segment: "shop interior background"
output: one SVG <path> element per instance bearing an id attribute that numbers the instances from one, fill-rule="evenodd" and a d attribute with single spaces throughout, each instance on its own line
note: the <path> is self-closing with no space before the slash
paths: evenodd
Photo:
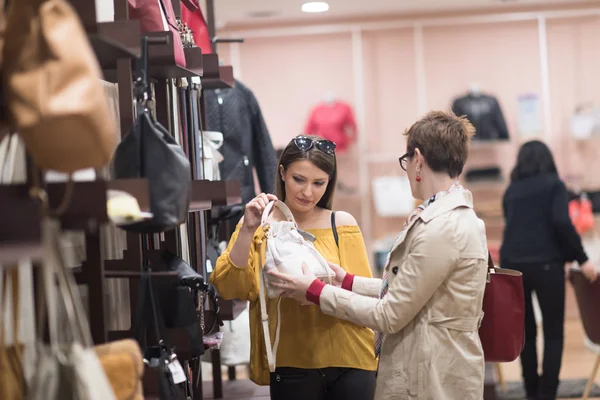
<path id="1" fill-rule="evenodd" d="M 509 132 L 509 140 L 474 142 L 466 169 L 499 167 L 501 178 L 465 183 L 474 193 L 477 211 L 485 219 L 491 248 L 500 245 L 503 226 L 501 198 L 520 143 L 535 138 L 545 141 L 553 151 L 561 177 L 574 191 L 581 188 L 595 190 L 600 187 L 600 146 L 599 125 L 581 127 L 582 122 L 596 121 L 600 99 L 600 44 L 600 1 L 556 0 L 329 0 L 326 13 L 306 13 L 301 10 L 302 0 L 220 0 L 214 2 L 218 37 L 244 39 L 244 43 L 218 44 L 217 51 L 224 64 L 233 66 L 235 77 L 251 88 L 258 100 L 276 148 L 281 148 L 294 136 L 304 131 L 311 109 L 334 98 L 351 106 L 356 120 L 356 140 L 348 151 L 338 154 L 340 183 L 334 208 L 348 211 L 356 217 L 364 234 L 376 275 L 377 253 L 386 251 L 405 218 L 405 213 L 390 211 L 390 196 L 378 189 L 382 182 L 399 182 L 404 173 L 398 166 L 398 158 L 406 150 L 402 132 L 420 116 L 430 109 L 450 109 L 455 98 L 477 91 L 494 96 L 500 104 Z M 567 353 L 571 341 L 581 348 L 563 364 L 563 372 L 585 378 L 596 357 L 582 347 L 581 324 L 567 329 Z M 584 237 L 587 251 L 598 262 L 597 235 L 595 231 Z M 578 319 L 578 311 L 571 288 L 568 284 L 567 318 Z M 110 0 L 106 0 L 106 9 L 99 10 L 99 15 L 110 15 Z M 519 366 L 515 363 L 510 377 L 519 379 Z M 570 367 L 585 366 L 576 372 Z M 578 332 L 575 338 L 570 329 Z"/>

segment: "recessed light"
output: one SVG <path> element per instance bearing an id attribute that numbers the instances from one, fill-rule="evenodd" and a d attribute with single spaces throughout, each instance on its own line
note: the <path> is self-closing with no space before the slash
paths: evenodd
<path id="1" fill-rule="evenodd" d="M 329 6 L 328 3 L 324 2 L 308 2 L 303 4 L 301 8 L 303 12 L 312 13 L 314 13 L 325 12 L 329 10 Z"/>

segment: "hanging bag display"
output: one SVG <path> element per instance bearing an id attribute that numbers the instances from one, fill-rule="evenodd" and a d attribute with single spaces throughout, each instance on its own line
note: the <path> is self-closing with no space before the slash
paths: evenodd
<path id="1" fill-rule="evenodd" d="M 281 297 L 277 302 L 277 321 L 275 338 L 273 346 L 271 346 L 269 323 L 266 304 L 265 291 L 269 298 L 277 298 L 282 294 L 283 290 L 274 287 L 269 284 L 271 277 L 267 272 L 275 270 L 288 275 L 303 275 L 303 265 L 304 263 L 316 278 L 326 280 L 331 284 L 335 274 L 326 261 L 316 249 L 312 243 L 304 238 L 299 231 L 290 209 L 281 201 L 271 201 L 265 208 L 262 215 L 261 226 L 264 236 L 260 244 L 261 260 L 260 281 L 259 297 L 265 344 L 270 373 L 275 371 L 277 350 L 279 342 L 281 316 L 280 307 Z M 282 212 L 285 219 L 281 221 L 269 217 L 275 206 Z"/>
<path id="2" fill-rule="evenodd" d="M 64 172 L 73 172 L 80 169 L 102 167 L 108 164 L 118 140 L 117 130 L 109 111 L 108 102 L 101 84 L 102 75 L 98 62 L 77 14 L 67 0 L 14 0 L 9 3 L 4 36 L 5 40 L 2 56 L 2 71 L 4 98 L 12 128 L 22 136 L 28 152 L 39 167 Z"/>
<path id="3" fill-rule="evenodd" d="M 155 301 L 155 295 L 151 280 L 150 269 L 141 273 L 139 292 L 132 333 L 134 337 L 143 348 L 144 362 L 147 368 L 157 371 L 160 400 L 186 400 L 185 393 L 183 386 L 187 379 L 182 367 L 178 360 L 176 355 L 166 341 L 166 330 L 162 314 Z M 145 346 L 146 329 L 147 325 L 146 313 L 149 307 L 152 314 L 152 324 L 157 345 Z M 146 377 L 155 376 L 145 373 Z"/>
<path id="4" fill-rule="evenodd" d="M 44 248 L 44 264 L 37 270 L 42 293 L 37 296 L 38 304 L 38 329 L 37 334 L 38 348 L 35 372 L 28 390 L 27 400 L 116 400 L 114 393 L 94 350 L 87 320 L 74 278 L 66 267 L 59 250 L 60 231 L 59 221 L 46 218 L 42 222 L 42 237 Z M 56 299 L 62 300 L 66 317 L 67 327 L 61 327 L 59 321 L 59 304 Z M 49 346 L 43 342 L 46 315 L 48 320 Z M 58 280 L 58 293 L 55 287 Z"/>
<path id="5" fill-rule="evenodd" d="M 12 327 L 12 344 L 8 346 L 6 340 L 7 328 L 4 326 L 5 318 L 0 318 L 0 399 L 5 400 L 23 400 L 25 395 L 25 376 L 23 368 L 23 346 L 19 340 L 19 269 L 15 267 L 10 268 L 0 265 L 0 270 L 2 273 L 2 287 L 0 299 L 0 316 L 11 315 L 10 319 Z M 9 309 L 8 294 L 8 289 L 10 283 L 12 297 L 11 302 L 11 306 Z"/>
<path id="6" fill-rule="evenodd" d="M 495 267 L 491 255 L 488 255 L 488 270 L 483 303 L 483 309 L 484 315 L 479 330 L 479 334 L 483 349 L 485 362 L 512 362 L 519 356 L 524 346 L 525 337 L 524 333 L 525 315 L 525 308 L 523 282 L 521 272 L 514 270 Z"/>
<path id="7" fill-rule="evenodd" d="M 176 228 L 186 220 L 191 197 L 191 170 L 190 163 L 183 150 L 165 128 L 153 118 L 146 102 L 151 98 L 147 76 L 148 37 L 142 37 L 142 54 L 138 63 L 136 84 L 137 108 L 137 117 L 131 130 L 116 149 L 113 162 L 114 174 L 115 179 L 144 178 L 148 180 L 150 195 L 150 212 L 154 215 L 151 219 L 120 226 L 124 230 L 141 233 L 153 233 L 162 232 Z"/>

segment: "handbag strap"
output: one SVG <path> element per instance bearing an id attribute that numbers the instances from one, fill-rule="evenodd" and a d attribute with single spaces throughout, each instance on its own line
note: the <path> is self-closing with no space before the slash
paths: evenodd
<path id="1" fill-rule="evenodd" d="M 266 238 L 263 238 L 262 242 L 257 246 L 260 246 L 258 250 L 260 255 L 259 256 L 260 261 L 259 270 L 260 281 L 259 294 L 260 310 L 264 341 L 266 350 L 267 360 L 270 372 L 275 372 L 276 364 L 276 351 L 279 339 L 279 317 L 277 323 L 276 337 L 274 346 L 271 346 L 271 342 L 269 326 L 269 319 L 267 311 L 265 290 L 266 292 L 266 286 L 264 276 L 264 262 L 266 255 L 266 244 L 265 242 Z M 277 305 L 278 313 L 278 318 L 280 315 L 279 308 L 280 298 Z"/>
<path id="2" fill-rule="evenodd" d="M 7 305 L 8 300 L 8 281 L 10 280 L 12 299 L 12 314 L 13 345 L 17 345 L 18 341 L 19 325 L 20 318 L 19 317 L 19 267 L 5 268 L 3 270 L 1 265 L 0 270 L 2 270 L 2 296 L 0 308 L 2 315 L 7 315 L 9 312 Z M 4 348 L 6 343 L 5 330 L 5 325 L 3 320 L 0 320 L 0 349 Z"/>
<path id="3" fill-rule="evenodd" d="M 271 201 L 265 208 L 262 215 L 261 221 L 261 225 L 263 228 L 267 225 L 269 216 L 275 206 L 281 210 L 285 217 L 289 222 L 295 222 L 294 216 L 291 211 L 286 204 L 282 201 Z"/>
<path id="4" fill-rule="evenodd" d="M 332 211 L 331 216 L 331 226 L 336 245 L 338 248 L 339 250 L 339 238 L 338 234 L 337 229 L 335 218 L 335 211 Z"/>
<path id="5" fill-rule="evenodd" d="M 152 312 L 153 324 L 156 338 L 159 344 L 164 343 L 167 348 L 169 347 L 167 343 L 165 334 L 166 330 L 165 324 L 160 310 L 157 310 L 151 279 L 151 270 L 149 269 L 141 272 L 141 276 L 134 323 L 132 327 L 132 335 L 142 347 L 145 343 L 144 336 L 146 325 L 146 319 L 145 317 L 148 305 L 150 306 Z"/>

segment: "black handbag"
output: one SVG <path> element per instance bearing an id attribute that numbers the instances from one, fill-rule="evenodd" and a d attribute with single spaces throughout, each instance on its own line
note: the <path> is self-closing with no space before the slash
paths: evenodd
<path id="1" fill-rule="evenodd" d="M 156 369 L 158 377 L 158 384 L 160 400 L 186 400 L 187 376 L 172 349 L 166 342 L 166 330 L 161 310 L 155 302 L 155 295 L 151 280 L 149 271 L 143 271 L 140 280 L 138 299 L 134 323 L 132 329 L 133 336 L 138 342 L 143 350 L 144 362 L 147 368 Z M 157 345 L 147 346 L 145 338 L 146 334 L 146 314 L 148 307 L 151 309 L 154 329 Z"/>
<path id="2" fill-rule="evenodd" d="M 142 55 L 138 61 L 137 78 L 135 83 L 137 107 L 137 117 L 132 129 L 118 146 L 115 152 L 113 160 L 113 174 L 116 179 L 141 178 L 147 178 L 149 186 L 150 212 L 154 215 L 151 219 L 121 226 L 125 230 L 138 233 L 155 233 L 167 231 L 177 227 L 187 219 L 191 197 L 191 170 L 190 163 L 183 150 L 165 128 L 153 118 L 146 102 L 150 99 L 150 92 L 146 73 L 147 69 L 148 39 L 145 35 L 142 39 Z"/>

